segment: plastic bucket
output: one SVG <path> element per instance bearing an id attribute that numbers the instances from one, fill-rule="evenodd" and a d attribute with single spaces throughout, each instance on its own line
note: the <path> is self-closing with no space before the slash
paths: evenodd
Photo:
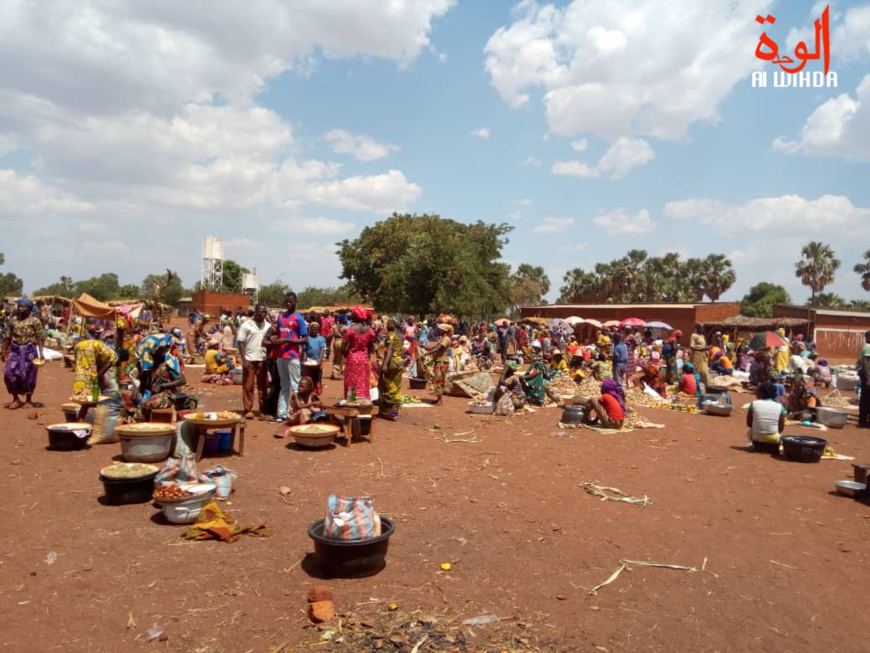
<path id="1" fill-rule="evenodd" d="M 208 437 L 205 441 L 203 448 L 203 456 L 215 456 L 219 451 L 219 438 L 215 437 Z M 204 435 L 200 437 L 205 437 Z"/>
<path id="2" fill-rule="evenodd" d="M 217 448 L 217 452 L 222 453 L 229 452 L 231 448 L 232 436 L 232 430 L 215 430 L 214 434 L 217 438 L 218 443 Z"/>
<path id="3" fill-rule="evenodd" d="M 235 369 L 230 372 L 230 377 L 234 385 L 243 385 L 243 369 Z"/>

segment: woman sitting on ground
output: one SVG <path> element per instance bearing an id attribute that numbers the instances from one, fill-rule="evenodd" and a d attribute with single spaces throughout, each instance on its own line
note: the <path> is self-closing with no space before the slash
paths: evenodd
<path id="1" fill-rule="evenodd" d="M 733 365 L 730 359 L 722 351 L 718 351 L 713 357 L 711 368 L 720 375 L 725 375 L 729 376 L 733 375 L 734 371 Z"/>
<path id="2" fill-rule="evenodd" d="M 667 397 L 667 387 L 657 366 L 651 363 L 643 366 L 643 375 L 634 380 L 637 387 L 643 389 L 644 384 L 653 390 L 662 397 Z"/>
<path id="3" fill-rule="evenodd" d="M 525 404 L 525 394 L 520 377 L 515 374 L 518 364 L 513 361 L 508 361 L 504 368 L 497 385 L 494 395 L 494 401 L 497 405 L 504 395 L 509 394 L 513 405 L 514 409 L 521 409 Z"/>
<path id="4" fill-rule="evenodd" d="M 791 390 L 783 401 L 787 407 L 788 417 L 803 420 L 808 410 L 823 405 L 817 394 L 815 389 L 807 386 L 802 375 L 796 375 L 793 379 Z"/>
<path id="5" fill-rule="evenodd" d="M 779 442 L 780 436 L 785 426 L 786 408 L 776 400 L 777 389 L 772 382 L 767 381 L 759 385 L 756 393 L 757 399 L 750 403 L 747 413 L 746 423 L 749 430 L 748 435 L 750 442 L 773 443 Z"/>
<path id="6" fill-rule="evenodd" d="M 701 393 L 702 386 L 700 376 L 695 370 L 693 364 L 689 363 L 685 363 L 682 368 L 682 373 L 680 381 L 678 385 L 678 390 L 687 395 L 699 397 Z"/>
<path id="7" fill-rule="evenodd" d="M 585 424 L 612 429 L 619 429 L 623 427 L 627 412 L 623 388 L 615 380 L 605 380 L 601 386 L 601 396 L 597 398 L 589 398 L 582 401 L 579 405 L 583 405 L 584 411 L 583 420 Z"/>
<path id="8" fill-rule="evenodd" d="M 209 383 L 215 383 L 221 385 L 230 385 L 232 382 L 228 375 L 234 368 L 232 360 L 229 356 L 220 352 L 219 349 L 222 341 L 219 335 L 215 334 L 208 343 L 208 348 L 204 356 L 205 364 L 205 372 L 202 378 L 202 382 Z"/>

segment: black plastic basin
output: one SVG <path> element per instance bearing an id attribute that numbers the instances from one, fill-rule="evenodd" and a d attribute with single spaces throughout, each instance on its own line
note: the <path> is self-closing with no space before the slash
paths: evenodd
<path id="1" fill-rule="evenodd" d="M 328 577 L 347 578 L 358 578 L 378 574 L 386 565 L 386 556 L 390 539 L 396 527 L 390 518 L 380 517 L 382 532 L 378 537 L 360 540 L 340 540 L 328 538 L 323 535 L 324 519 L 319 519 L 311 522 L 308 528 L 308 535 L 314 542 L 316 556 L 322 572 Z"/>

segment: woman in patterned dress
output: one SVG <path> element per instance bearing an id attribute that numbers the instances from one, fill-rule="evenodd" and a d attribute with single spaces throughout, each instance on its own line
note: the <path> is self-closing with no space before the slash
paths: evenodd
<path id="1" fill-rule="evenodd" d="M 404 340 L 397 330 L 397 322 L 392 318 L 388 318 L 386 326 L 387 339 L 384 359 L 381 365 L 378 387 L 379 393 L 379 416 L 385 419 L 395 421 L 403 402 L 403 396 L 401 382 L 403 372 L 405 368 L 403 346 Z"/>
<path id="2" fill-rule="evenodd" d="M 445 323 L 437 324 L 438 339 L 432 346 L 423 348 L 426 353 L 433 359 L 431 383 L 437 398 L 433 405 L 440 405 L 443 401 L 443 395 L 448 391 L 447 382 L 447 376 L 449 368 L 449 352 L 451 345 L 451 340 L 452 326 Z"/>
<path id="3" fill-rule="evenodd" d="M 12 401 L 4 406 L 8 409 L 13 410 L 25 406 L 32 405 L 32 395 L 35 390 L 37 381 L 37 368 L 32 361 L 37 358 L 42 358 L 41 348 L 44 331 L 42 323 L 33 313 L 34 304 L 29 298 L 21 298 L 16 301 L 16 314 L 9 320 L 8 333 L 3 352 L 6 361 L 4 375 L 4 380 L 8 391 L 12 396 Z M 22 404 L 18 395 L 25 395 L 25 400 Z"/>
<path id="4" fill-rule="evenodd" d="M 368 324 L 370 313 L 358 305 L 352 309 L 352 324 L 346 331 L 343 338 L 344 372 L 344 397 L 348 398 L 352 387 L 358 399 L 370 400 L 370 366 L 369 359 L 374 349 L 376 338 L 375 332 Z"/>

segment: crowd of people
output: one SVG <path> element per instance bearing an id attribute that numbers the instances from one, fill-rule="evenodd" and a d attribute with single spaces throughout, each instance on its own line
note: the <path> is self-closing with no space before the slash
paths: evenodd
<path id="1" fill-rule="evenodd" d="M 636 386 L 666 399 L 672 393 L 701 399 L 712 375 L 725 378 L 740 373 L 759 390 L 759 400 L 774 400 L 793 416 L 821 404 L 816 388 L 829 386 L 833 376 L 826 360 L 817 356 L 814 345 L 798 333 L 791 341 L 780 329 L 781 346 L 751 349 L 748 342 L 733 342 L 719 331 L 707 332 L 699 324 L 684 348 L 680 330 L 656 331 L 632 326 L 581 330 L 563 324 L 504 321 L 470 323 L 445 314 L 434 318 L 376 316 L 359 305 L 343 312 L 299 313 L 296 294 L 286 294 L 283 310 L 271 311 L 261 304 L 248 311 L 223 311 L 217 319 L 191 312 L 186 334 L 180 327 L 155 331 L 150 323 L 132 317 L 128 307 L 118 307 L 115 321 L 75 319 L 64 331 L 66 350 L 74 362 L 73 396 L 107 395 L 122 407 L 127 420 L 144 420 L 154 408 L 180 407 L 179 394 L 188 381 L 184 368 L 194 362 L 206 366 L 202 381 L 227 384 L 240 374 L 244 415 L 291 425 L 324 419 L 322 404 L 324 363 L 331 360 L 330 379 L 342 381 L 345 401 L 376 401 L 380 418 L 395 420 L 404 402 L 403 378 L 425 378 L 434 393 L 433 404 L 440 404 L 455 374 L 501 368 L 493 400 L 514 409 L 546 403 L 549 383 L 559 374 L 578 382 L 591 378 L 600 383 L 602 399 L 586 403 L 588 420 L 617 425 L 625 418 L 625 389 Z M 69 317 L 45 315 L 30 299 L 20 298 L 0 322 L 6 386 L 12 398 L 5 408 L 15 409 L 32 404 L 44 343 Z M 862 395 L 861 425 L 870 427 L 870 393 Z M 860 371 L 867 355 L 863 353 L 856 365 Z M 761 409 L 751 414 L 752 418 L 768 411 Z"/>

